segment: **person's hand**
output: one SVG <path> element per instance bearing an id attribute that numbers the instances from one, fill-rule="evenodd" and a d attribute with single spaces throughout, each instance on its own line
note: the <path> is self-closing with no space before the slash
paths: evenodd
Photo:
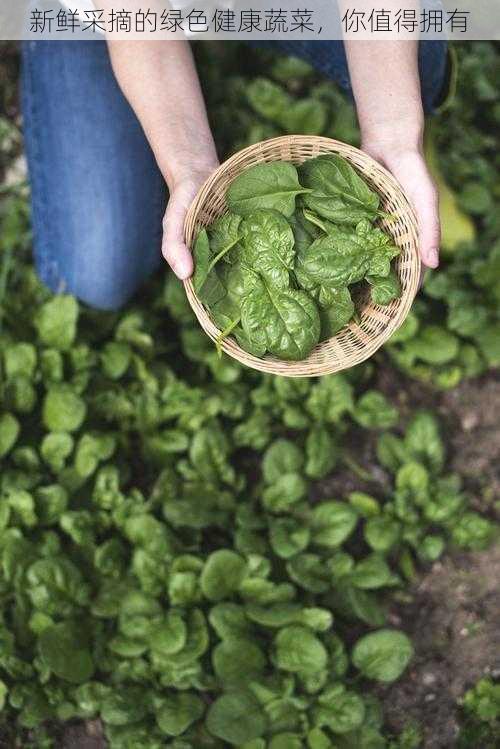
<path id="1" fill-rule="evenodd" d="M 184 241 L 184 223 L 187 212 L 193 200 L 206 179 L 218 166 L 217 161 L 208 161 L 205 167 L 192 170 L 190 174 L 175 181 L 171 187 L 169 200 L 163 222 L 163 232 L 162 253 L 165 259 L 179 279 L 183 280 L 190 277 L 193 271 L 193 263 L 191 254 Z"/>
<path id="2" fill-rule="evenodd" d="M 109 40 L 108 44 L 114 73 L 122 91 L 134 110 L 147 137 L 169 189 L 170 196 L 163 224 L 162 254 L 180 280 L 190 277 L 193 270 L 193 262 L 183 236 L 184 221 L 189 207 L 205 180 L 218 167 L 218 158 L 190 45 L 186 40 L 140 41 Z"/>
<path id="3" fill-rule="evenodd" d="M 438 195 L 437 189 L 429 172 L 421 149 L 398 147 L 391 143 L 379 143 L 373 142 L 362 145 L 363 149 L 391 172 L 400 184 L 412 204 L 417 216 L 419 227 L 419 237 L 421 258 L 424 265 L 429 268 L 437 268 L 439 263 L 440 228 Z"/>

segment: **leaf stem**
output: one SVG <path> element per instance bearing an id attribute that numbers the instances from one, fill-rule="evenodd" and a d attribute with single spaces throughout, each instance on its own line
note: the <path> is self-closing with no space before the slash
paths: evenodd
<path id="1" fill-rule="evenodd" d="M 347 452 L 343 452 L 341 458 L 345 465 L 359 478 L 367 482 L 372 483 L 377 483 L 368 471 L 367 471 L 356 461 Z"/>
<path id="2" fill-rule="evenodd" d="M 226 247 L 221 250 L 209 263 L 208 268 L 207 275 L 208 275 L 220 259 L 231 249 L 236 245 L 240 238 L 240 236 Z"/>
<path id="3" fill-rule="evenodd" d="M 221 357 L 222 355 L 221 343 L 224 338 L 226 338 L 239 323 L 240 319 L 239 317 L 234 320 L 220 333 L 215 342 L 218 356 Z"/>

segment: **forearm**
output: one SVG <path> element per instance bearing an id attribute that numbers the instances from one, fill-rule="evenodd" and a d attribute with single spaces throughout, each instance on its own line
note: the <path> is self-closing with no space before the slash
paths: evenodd
<path id="1" fill-rule="evenodd" d="M 204 100 L 189 45 L 186 41 L 110 41 L 108 45 L 114 72 L 121 89 L 137 115 L 150 143 L 160 168 L 171 191 L 180 181 L 192 177 L 198 163 L 202 172 L 217 167 L 217 157 L 207 118 Z"/>
<path id="2" fill-rule="evenodd" d="M 428 267 L 437 267 L 440 235 L 437 192 L 427 168 L 423 155 L 423 138 L 424 120 L 418 64 L 418 43 L 410 40 L 398 41 L 346 41 L 346 50 L 352 84 L 362 136 L 362 148 L 388 169 L 400 183 L 415 209 L 419 221 L 421 258 Z"/>
<path id="3" fill-rule="evenodd" d="M 420 150 L 422 142 L 424 118 L 422 105 L 418 64 L 418 43 L 413 41 L 358 41 L 345 42 L 352 86 L 362 135 L 363 147 L 373 152 L 386 146 L 407 151 L 411 149 Z"/>

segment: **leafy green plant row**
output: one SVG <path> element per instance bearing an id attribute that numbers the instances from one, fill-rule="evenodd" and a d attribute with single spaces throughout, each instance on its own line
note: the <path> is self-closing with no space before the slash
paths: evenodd
<path id="1" fill-rule="evenodd" d="M 387 746 L 380 704 L 369 694 L 372 681 L 389 682 L 399 677 L 413 656 L 411 641 L 387 623 L 385 600 L 414 575 L 414 562 L 436 560 L 447 544 L 482 549 L 496 532 L 491 523 L 470 510 L 458 476 L 445 474 L 445 450 L 432 415 L 418 413 L 398 437 L 399 414 L 381 393 L 369 389 L 370 365 L 315 381 L 262 377 L 217 354 L 193 318 L 180 284 L 170 276 L 149 305 L 112 316 L 82 311 L 71 296 L 50 297 L 40 288 L 29 265 L 16 264 L 4 304 L 0 437 L 2 462 L 0 583 L 3 599 L 1 673 L 4 710 L 26 729 L 72 718 L 101 717 L 111 747 L 269 747 Z M 378 430 L 377 456 L 387 475 L 387 486 L 376 488 L 373 496 L 358 492 L 311 501 L 313 482 L 332 474 L 348 457 L 343 444 L 354 427 Z M 168 314 L 177 322 L 177 333 L 166 329 Z M 182 376 L 168 365 L 180 356 Z"/>

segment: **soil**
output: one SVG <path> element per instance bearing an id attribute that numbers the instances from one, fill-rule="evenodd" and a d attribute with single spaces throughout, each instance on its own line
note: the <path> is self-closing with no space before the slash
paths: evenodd
<path id="1" fill-rule="evenodd" d="M 391 623 L 405 630 L 413 641 L 416 653 L 412 666 L 400 681 L 388 688 L 379 690 L 379 697 L 383 700 L 388 729 L 398 734 L 410 720 L 418 723 L 424 735 L 423 749 L 449 749 L 456 746 L 460 725 L 459 698 L 483 676 L 500 677 L 500 597 L 498 593 L 498 581 L 500 577 L 500 546 L 486 552 L 462 555 L 435 564 L 414 591 L 412 603 L 402 606 L 391 616 Z"/>

